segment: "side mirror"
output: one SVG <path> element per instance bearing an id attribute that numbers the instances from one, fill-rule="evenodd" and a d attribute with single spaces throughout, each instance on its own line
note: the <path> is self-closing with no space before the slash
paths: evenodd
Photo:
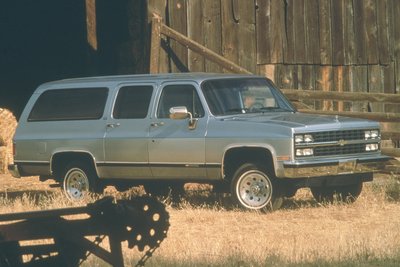
<path id="1" fill-rule="evenodd" d="M 169 111 L 170 113 L 169 117 L 172 119 L 177 120 L 185 119 L 189 117 L 189 128 L 190 130 L 194 130 L 196 128 L 198 120 L 193 118 L 192 114 L 189 112 L 185 106 L 181 106 L 177 107 L 171 107 Z"/>
<path id="2" fill-rule="evenodd" d="M 181 106 L 177 107 L 171 107 L 169 111 L 170 115 L 169 114 L 170 119 L 179 120 L 188 118 L 188 117 L 192 115 L 190 114 L 185 106 Z"/>

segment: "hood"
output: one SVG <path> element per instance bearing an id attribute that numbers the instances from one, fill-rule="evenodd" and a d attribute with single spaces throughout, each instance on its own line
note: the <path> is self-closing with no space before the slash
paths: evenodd
<path id="1" fill-rule="evenodd" d="M 224 118 L 224 120 L 235 121 L 239 121 L 243 122 L 246 121 L 250 123 L 260 123 L 271 124 L 289 127 L 290 128 L 309 131 L 319 130 L 334 130 L 346 128 L 369 128 L 374 127 L 378 128 L 379 124 L 375 122 L 363 119 L 354 118 L 339 116 L 321 115 L 301 113 L 275 113 L 253 114 L 245 114 Z"/>

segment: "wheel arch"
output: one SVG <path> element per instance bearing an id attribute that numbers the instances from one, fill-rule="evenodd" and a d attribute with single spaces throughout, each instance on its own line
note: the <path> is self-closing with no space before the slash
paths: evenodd
<path id="1" fill-rule="evenodd" d="M 52 175 L 57 179 L 58 178 L 59 178 L 63 170 L 70 162 L 77 161 L 83 162 L 87 164 L 91 167 L 92 167 L 98 176 L 98 172 L 97 167 L 95 163 L 95 158 L 90 152 L 84 151 L 58 151 L 52 155 L 50 162 L 50 167 Z"/>
<path id="2" fill-rule="evenodd" d="M 271 146 L 255 144 L 249 145 L 235 145 L 227 147 L 223 155 L 221 172 L 224 179 L 230 179 L 237 168 L 241 166 L 242 164 L 247 162 L 250 163 L 265 162 L 268 167 L 272 168 L 272 174 L 276 176 L 276 166 L 277 166 L 275 150 Z"/>

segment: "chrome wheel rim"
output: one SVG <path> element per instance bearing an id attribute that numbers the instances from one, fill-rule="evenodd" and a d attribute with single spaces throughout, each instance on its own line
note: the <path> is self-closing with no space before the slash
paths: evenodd
<path id="1" fill-rule="evenodd" d="M 239 202 L 245 207 L 251 209 L 261 209 L 268 205 L 271 200 L 272 196 L 272 184 L 269 178 L 263 173 L 259 171 L 252 170 L 246 172 L 241 175 L 236 186 L 236 192 Z"/>
<path id="2" fill-rule="evenodd" d="M 82 199 L 87 191 L 89 191 L 89 180 L 87 176 L 82 170 L 77 168 L 72 168 L 74 169 L 69 170 L 67 174 L 65 175 L 64 184 L 64 190 L 68 198 L 72 200 L 77 200 Z"/>

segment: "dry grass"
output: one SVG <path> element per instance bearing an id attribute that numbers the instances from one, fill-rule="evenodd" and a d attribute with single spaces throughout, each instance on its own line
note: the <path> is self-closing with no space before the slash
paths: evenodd
<path id="1" fill-rule="evenodd" d="M 148 266 L 207 266 L 211 265 L 220 266 L 228 265 L 233 266 L 337 266 L 395 266 L 400 264 L 400 203 L 388 200 L 385 189 L 385 177 L 367 185 L 359 199 L 353 204 L 320 205 L 314 201 L 308 190 L 300 190 L 294 198 L 287 200 L 282 210 L 266 214 L 233 210 L 214 203 L 217 199 L 208 192 L 206 187 L 202 192 L 190 192 L 178 209 L 168 206 L 171 226 L 167 238 L 148 262 Z M 0 195 L 0 213 L 38 209 L 66 207 L 72 205 L 61 194 L 49 191 L 41 194 L 32 193 L 18 196 Z M 141 255 L 138 251 L 125 248 L 125 258 L 128 267 L 134 265 Z M 96 259 L 91 258 L 83 266 L 106 266 Z"/>

